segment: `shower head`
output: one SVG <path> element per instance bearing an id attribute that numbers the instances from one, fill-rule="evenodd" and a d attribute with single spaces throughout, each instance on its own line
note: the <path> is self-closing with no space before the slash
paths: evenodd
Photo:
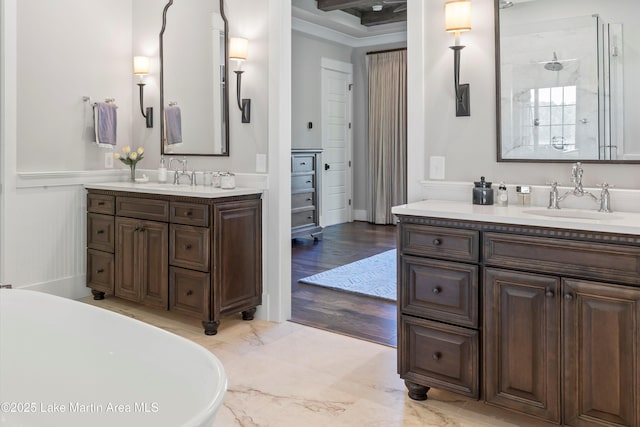
<path id="1" fill-rule="evenodd" d="M 563 66 L 558 60 L 556 52 L 553 52 L 553 60 L 549 62 L 545 63 L 544 67 L 546 70 L 553 71 L 559 71 L 563 69 Z"/>

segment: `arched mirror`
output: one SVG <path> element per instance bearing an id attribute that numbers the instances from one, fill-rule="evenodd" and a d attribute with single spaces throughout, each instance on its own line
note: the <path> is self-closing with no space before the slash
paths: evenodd
<path id="1" fill-rule="evenodd" d="M 219 5 L 213 0 L 169 0 L 163 9 L 162 27 L 159 38 L 160 78 L 161 153 L 166 155 L 217 156 L 229 156 L 229 141 L 227 68 L 227 53 L 228 24 L 224 12 L 224 0 L 219 0 Z"/>

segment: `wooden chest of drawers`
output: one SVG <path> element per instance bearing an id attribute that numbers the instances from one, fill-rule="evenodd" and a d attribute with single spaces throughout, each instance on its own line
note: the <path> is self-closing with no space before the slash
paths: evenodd
<path id="1" fill-rule="evenodd" d="M 295 238 L 299 237 L 321 239 L 322 237 L 322 228 L 319 224 L 320 192 L 320 150 L 304 149 L 294 149 L 291 155 L 291 237 Z"/>

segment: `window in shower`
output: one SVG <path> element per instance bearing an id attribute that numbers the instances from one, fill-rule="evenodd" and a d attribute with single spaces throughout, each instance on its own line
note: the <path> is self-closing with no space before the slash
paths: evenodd
<path id="1" fill-rule="evenodd" d="M 532 119 L 523 124 L 523 135 L 529 135 L 528 140 L 538 147 L 551 148 L 555 150 L 566 152 L 574 151 L 576 147 L 576 86 L 569 86 L 547 87 L 530 89 L 528 102 L 525 103 L 526 115 Z"/>

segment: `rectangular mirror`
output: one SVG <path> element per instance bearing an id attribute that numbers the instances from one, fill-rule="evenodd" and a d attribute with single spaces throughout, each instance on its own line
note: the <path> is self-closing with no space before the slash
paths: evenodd
<path id="1" fill-rule="evenodd" d="M 635 80 L 640 74 L 640 0 L 495 0 L 497 105 L 497 161 L 576 162 L 640 163 L 640 121 L 637 117 L 640 106 L 640 82 Z"/>

